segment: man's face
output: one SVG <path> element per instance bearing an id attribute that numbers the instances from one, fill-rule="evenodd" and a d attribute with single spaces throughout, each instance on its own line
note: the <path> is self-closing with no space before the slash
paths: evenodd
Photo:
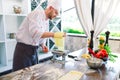
<path id="1" fill-rule="evenodd" d="M 48 15 L 48 18 L 51 20 L 57 16 L 58 15 L 58 11 L 52 7 L 51 9 L 50 7 L 50 11 Z"/>

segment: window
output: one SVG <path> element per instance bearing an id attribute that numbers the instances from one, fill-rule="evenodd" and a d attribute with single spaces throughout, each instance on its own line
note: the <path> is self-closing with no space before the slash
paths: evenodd
<path id="1" fill-rule="evenodd" d="M 120 10 L 120 6 L 119 4 L 115 11 L 107 26 L 108 27 L 104 29 L 103 32 L 107 30 L 108 30 L 110 31 L 110 35 L 111 37 L 115 37 L 120 38 L 120 14 L 119 16 L 120 12 L 119 8 Z"/>
<path id="2" fill-rule="evenodd" d="M 84 32 L 77 16 L 75 7 L 74 2 L 74 0 L 69 0 L 69 2 L 66 0 L 62 0 L 62 26 L 64 31 L 70 33 L 84 34 Z M 113 16 L 109 22 L 107 26 L 102 32 L 101 34 L 104 34 L 106 30 L 109 30 L 111 32 L 110 35 L 111 37 L 115 37 L 120 38 L 120 14 L 119 16 L 120 10 L 119 11 L 120 7 L 120 4 L 119 6 L 116 10 L 116 11 Z M 67 7 L 66 5 L 67 2 Z"/>
<path id="3" fill-rule="evenodd" d="M 67 0 L 62 0 L 62 23 L 63 31 L 70 33 L 75 33 L 80 34 L 84 33 L 80 23 L 77 16 L 75 7 L 74 2 L 74 0 L 69 0 L 69 4 Z M 68 3 L 67 5 L 66 7 L 66 3 Z"/>

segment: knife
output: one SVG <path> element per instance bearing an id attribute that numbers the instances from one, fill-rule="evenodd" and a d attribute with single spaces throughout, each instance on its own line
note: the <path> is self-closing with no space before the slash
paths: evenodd
<path id="1" fill-rule="evenodd" d="M 70 58 L 77 58 L 77 56 L 69 55 L 67 56 Z"/>
<path id="2" fill-rule="evenodd" d="M 81 58 L 76 57 L 78 56 L 68 55 L 68 57 L 74 59 L 76 61 L 81 61 Z"/>

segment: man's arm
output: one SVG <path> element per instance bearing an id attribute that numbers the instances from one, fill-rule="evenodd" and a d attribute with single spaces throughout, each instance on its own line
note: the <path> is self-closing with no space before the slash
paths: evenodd
<path id="1" fill-rule="evenodd" d="M 62 32 L 54 32 L 56 33 L 52 32 L 44 32 L 41 37 L 42 38 L 55 37 L 56 37 L 56 35 L 59 37 L 65 37 L 66 35 L 66 33 Z"/>
<path id="2" fill-rule="evenodd" d="M 54 37 L 54 33 L 52 32 L 44 32 L 41 37 L 42 38 Z"/>

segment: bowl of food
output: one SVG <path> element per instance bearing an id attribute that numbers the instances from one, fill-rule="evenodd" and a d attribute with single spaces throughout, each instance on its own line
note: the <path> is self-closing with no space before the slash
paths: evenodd
<path id="1" fill-rule="evenodd" d="M 90 58 L 86 60 L 88 66 L 93 69 L 96 69 L 101 67 L 103 63 L 103 60 L 98 58 Z"/>

